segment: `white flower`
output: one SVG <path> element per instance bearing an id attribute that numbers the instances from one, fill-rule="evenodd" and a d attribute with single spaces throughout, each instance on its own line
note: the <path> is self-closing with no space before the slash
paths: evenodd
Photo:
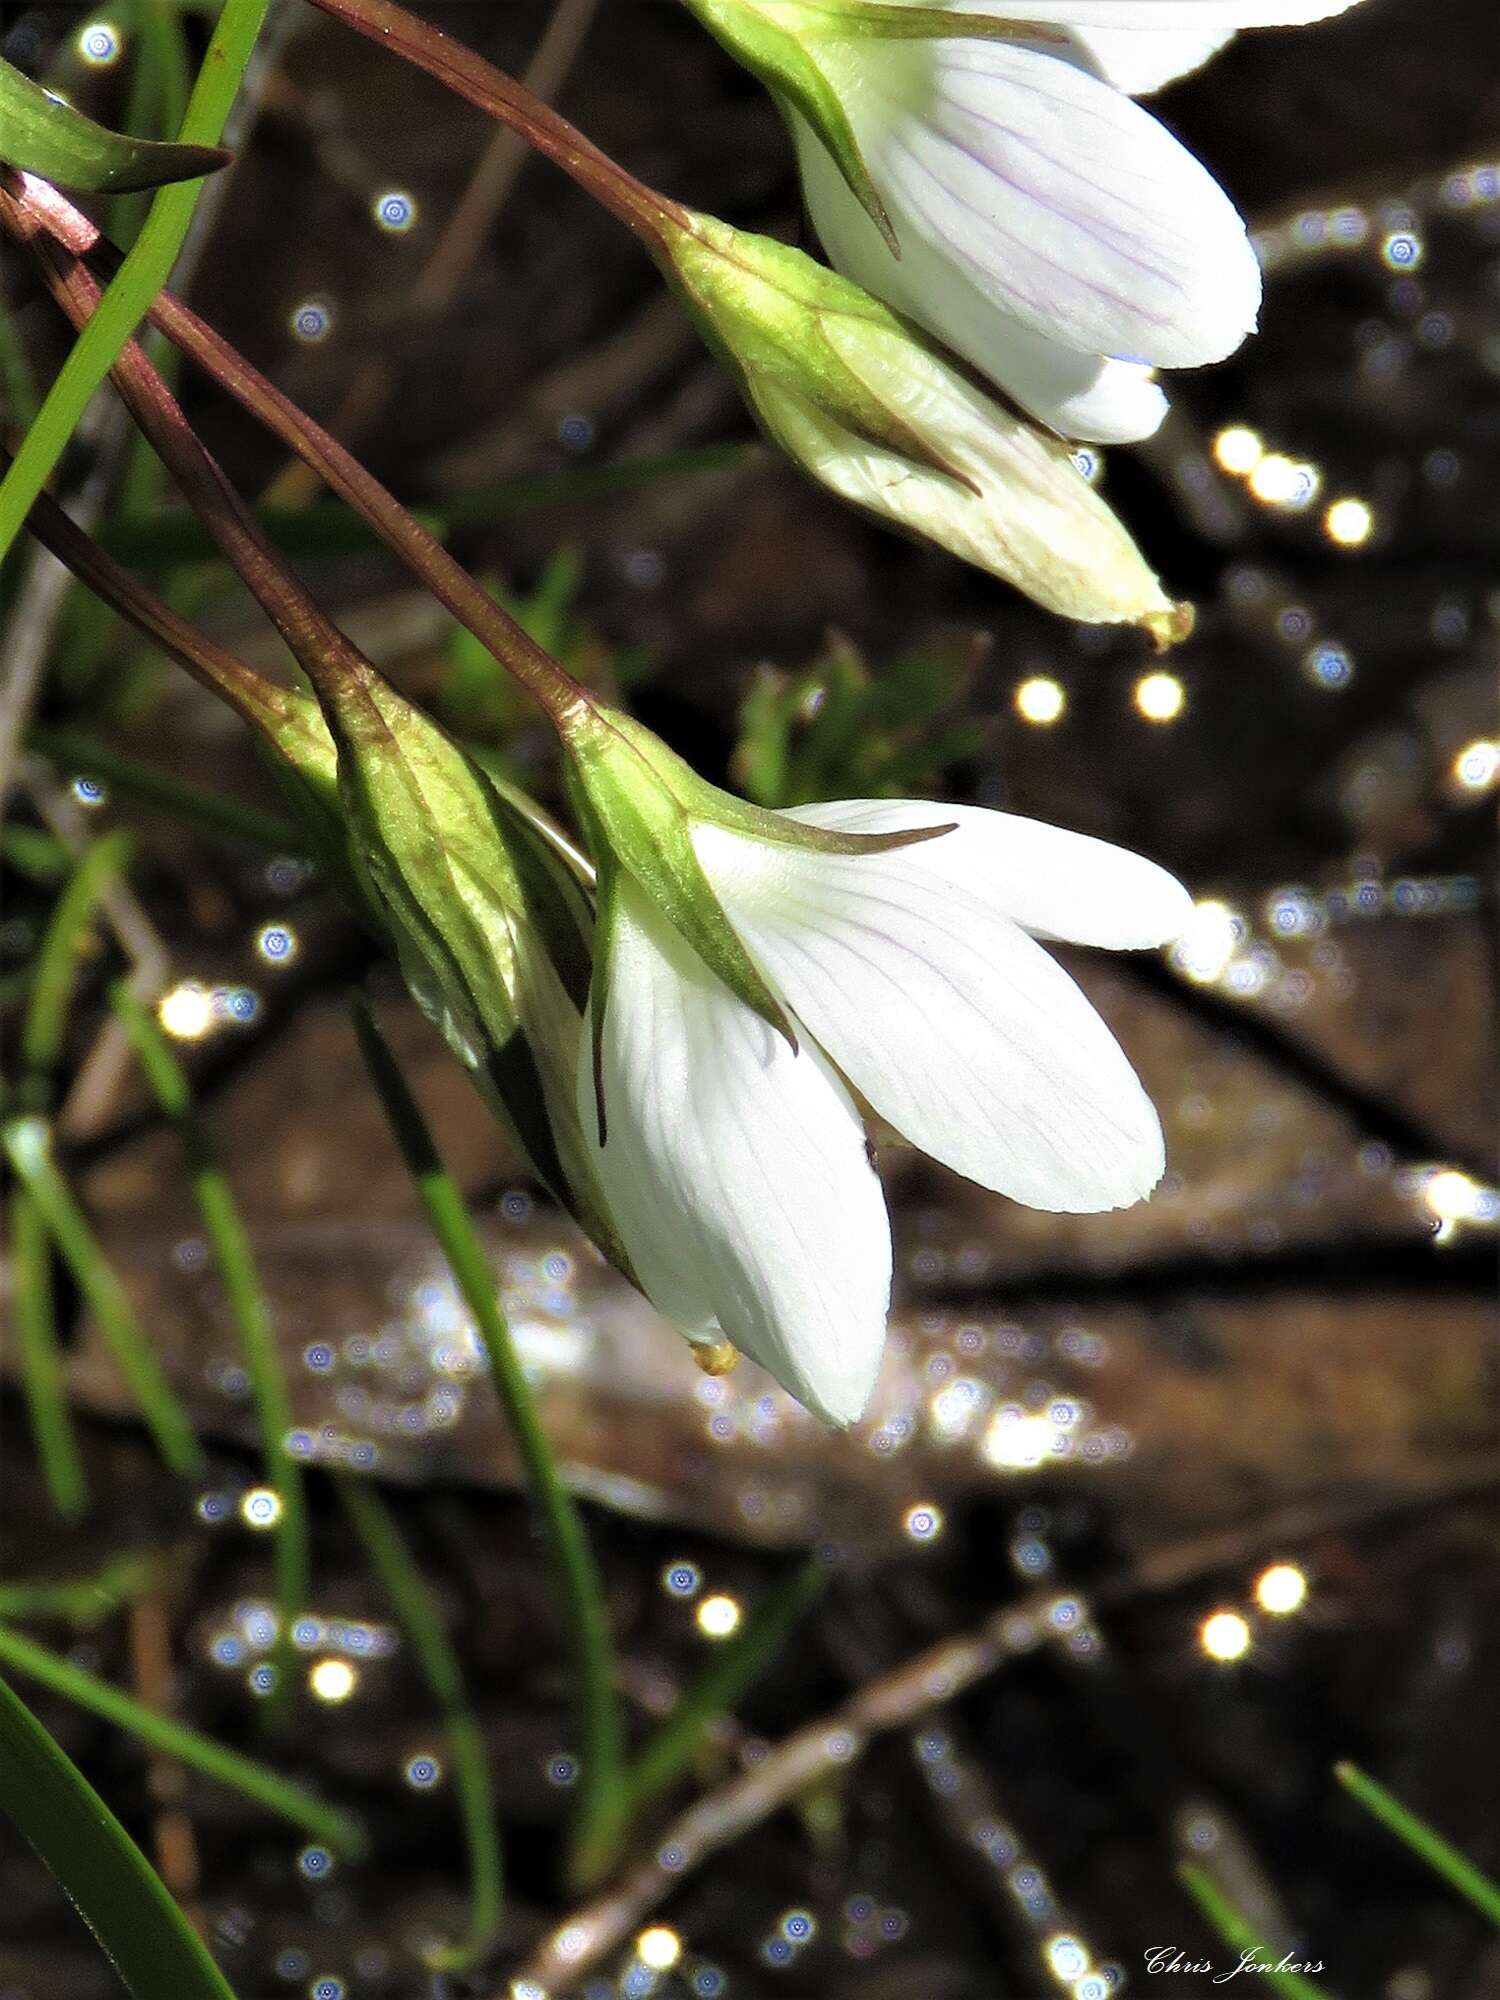
<path id="1" fill-rule="evenodd" d="M 988 394 L 950 354 L 850 280 L 788 246 L 735 229 L 710 216 L 685 214 L 662 236 L 661 253 L 681 298 L 733 370 L 766 431 L 819 483 L 907 532 L 925 537 L 1015 585 L 1049 610 L 1084 621 L 1138 623 L 1160 648 L 1178 642 L 1192 627 L 1191 607 L 1174 604 L 1117 517 L 1078 470 L 1067 446 Z"/>
<path id="2" fill-rule="evenodd" d="M 593 1062 L 580 1063 L 579 1108 L 611 1215 L 643 1287 L 667 1317 L 698 1338 L 726 1336 L 829 1424 L 849 1425 L 863 1412 L 879 1367 L 892 1270 L 888 1219 L 865 1139 L 864 1108 L 912 1143 L 980 1184 L 1040 1209 L 1101 1211 L 1144 1198 L 1164 1169 L 1158 1118 L 1122 1050 L 1074 982 L 1036 940 L 1049 937 L 1120 950 L 1158 945 L 1178 935 L 1191 913 L 1187 892 L 1158 866 L 1115 846 L 998 812 L 915 801 L 857 801 L 800 808 L 785 818 L 832 834 L 883 835 L 948 825 L 938 838 L 892 848 L 837 852 L 692 814 L 690 844 L 714 902 L 795 1035 L 795 1047 L 704 964 L 641 884 L 623 869 L 601 910 L 600 962 L 607 962 L 598 1063 L 606 1125 L 601 1144 Z"/>
<path id="3" fill-rule="evenodd" d="M 1304 22 L 1338 12 L 1355 0 L 951 0 L 951 7 L 1035 28 L 1038 39 L 890 38 L 828 29 L 815 42 L 818 67 L 836 93 L 864 167 L 896 234 L 898 258 L 802 112 L 790 115 L 808 206 L 825 249 L 837 268 L 947 342 L 1038 419 L 1065 435 L 1107 442 L 1142 438 L 1156 429 L 1167 406 L 1150 370 L 1204 364 L 1227 356 L 1256 325 L 1261 276 L 1241 218 L 1214 178 L 1159 122 L 1124 93 L 1148 91 L 1202 62 L 1240 28 Z"/>

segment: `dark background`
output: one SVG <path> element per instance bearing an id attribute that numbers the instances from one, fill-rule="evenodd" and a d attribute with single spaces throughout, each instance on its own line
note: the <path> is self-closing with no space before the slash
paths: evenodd
<path id="1" fill-rule="evenodd" d="M 1159 109 L 1222 178 L 1269 247 L 1264 330 L 1231 363 L 1173 383 L 1174 415 L 1147 447 L 1108 453 L 1103 483 L 1173 590 L 1198 602 L 1198 633 L 1164 663 L 1186 695 L 1174 722 L 1145 720 L 1132 691 L 1153 664 L 1137 635 L 1066 627 L 946 557 L 867 526 L 759 450 L 593 500 L 476 509 L 454 549 L 525 604 L 547 640 L 717 777 L 752 774 L 765 711 L 790 716 L 806 792 L 885 785 L 1006 805 L 1147 850 L 1242 923 L 1223 965 L 1077 959 L 1164 1113 L 1172 1171 L 1149 1206 L 1117 1216 L 1058 1219 L 1018 1210 L 915 1159 L 890 1163 L 901 1286 L 887 1369 L 867 1423 L 832 1440 L 744 1368 L 713 1404 L 685 1349 L 596 1267 L 530 1187 L 451 1060 L 378 968 L 391 1034 L 485 1223 L 558 1448 L 585 1493 L 633 1691 L 685 1679 L 708 1653 L 693 1608 L 712 1590 L 752 1604 L 802 1549 L 824 1549 L 829 1589 L 740 1717 L 752 1740 L 776 1741 L 935 1640 L 1054 1587 L 1075 1613 L 963 1697 L 895 1731 L 686 1880 L 657 1915 L 684 1943 L 658 1994 L 960 2000 L 1067 1993 L 1046 1947 L 1069 1936 L 1138 1992 L 1220 1990 L 1142 1967 L 1153 1944 L 1222 1959 L 1173 1873 L 1191 1853 L 1346 2000 L 1457 2000 L 1500 1991 L 1500 1957 L 1479 1919 L 1357 1812 L 1330 1767 L 1354 1756 L 1494 1870 L 1497 1519 L 1484 1480 L 1493 1445 L 1491 791 L 1454 775 L 1465 746 L 1491 738 L 1500 580 L 1500 30 L 1487 0 L 1373 0 L 1322 29 L 1246 36 Z M 348 1998 L 493 1992 L 567 1907 L 555 1878 L 569 1728 L 560 1644 L 506 1443 L 482 1382 L 433 1402 L 458 1316 L 353 1051 L 340 996 L 370 950 L 315 883 L 199 841 L 120 795 L 91 810 L 142 829 L 141 893 L 179 980 L 204 982 L 222 1006 L 192 1059 L 258 1247 L 315 1450 L 388 1474 L 480 1706 L 503 1806 L 513 1910 L 488 1976 L 434 1988 L 416 1948 L 461 1913 L 463 1855 L 448 1787 L 413 1792 L 401 1772 L 441 1731 L 404 1649 L 361 1664 L 357 1695 L 331 1710 L 302 1695 L 290 1739 L 262 1744 L 242 1614 L 269 1591 L 265 1545 L 236 1515 L 256 1472 L 233 1347 L 176 1153 L 127 1079 L 71 1133 L 74 1180 L 216 1454 L 208 1488 L 185 1493 L 159 1472 L 83 1319 L 71 1360 L 99 1509 L 78 1532 L 52 1522 L 13 1401 L 6 1433 L 6 1574 L 83 1573 L 132 1548 L 171 1555 L 147 1613 L 40 1633 L 140 1688 L 142 1615 L 165 1635 L 174 1711 L 319 1782 L 369 1817 L 372 1859 L 308 1880 L 295 1837 L 204 1783 L 188 1787 L 192 1902 L 244 2000 L 341 1985 Z M 310 10 L 292 6 L 191 291 L 205 314 L 410 501 L 438 506 L 518 480 L 750 437 L 744 414 L 630 240 L 547 165 L 528 163 L 440 311 L 413 306 L 414 282 L 491 136 L 481 116 Z M 666 0 L 603 0 L 559 103 L 642 178 L 744 226 L 799 232 L 790 150 L 765 96 Z M 307 576 L 382 666 L 550 792 L 547 740 L 502 692 L 466 679 L 443 620 L 381 556 L 316 559 Z M 274 797 L 228 717 L 116 631 L 78 674 L 62 648 L 44 711 L 248 800 Z M 17 1843 L 0 1840 L 0 1996 L 78 2000 L 113 1990 L 87 1938 Z M 161 1835 L 162 1777 L 133 1745 L 47 1702 L 43 1714 L 143 1841 Z M 1321 475 L 1305 510 L 1268 506 L 1214 463 L 1213 439 L 1237 424 Z M 275 447 L 197 381 L 184 400 L 244 490 L 294 498 Z M 316 1481 L 318 1614 L 386 1617 L 340 1516 Z M 506 68 L 523 67 L 551 12 L 541 0 L 424 9 Z M 42 72 L 87 12 L 9 6 L 6 52 Z M 273 661 L 246 604 L 212 575 L 179 578 L 207 623 Z M 1254 1582 L 1273 1560 L 1305 1573 L 1306 1606 L 1282 1619 L 1256 1610 Z M 59 333 L 12 259 L 6 290 L 40 359 L 61 354 Z M 1208 1659 L 1201 1621 L 1226 1608 L 1251 1622 L 1241 1661 Z M 1481 1213 L 1440 1227 L 1436 1168 L 1466 1173 Z M 1054 727 L 1027 724 L 1012 696 L 1038 675 L 1067 695 Z M 1337 547 L 1323 513 L 1341 495 L 1369 503 L 1369 539 Z M 590 1995 L 646 1991 L 627 1951 L 596 1969 Z M 343 399 L 375 362 L 387 379 L 358 425 Z M 382 231 L 371 206 L 393 191 L 416 207 L 412 227 Z M 77 78 L 78 101 L 117 115 L 109 75 Z M 4 949 L 25 955 L 26 885 L 12 894 Z M 822 725 L 833 690 L 859 684 L 848 732 Z M 746 1753 L 726 1740 L 698 1774 L 708 1790 Z M 296 937 L 290 960 L 257 951 L 268 923 Z M 811 1943 L 777 1947 L 793 1911 L 815 1918 Z M 679 1564 L 702 1576 L 696 1599 L 662 1586 Z M 80 1010 L 80 1060 L 101 1016 Z"/>

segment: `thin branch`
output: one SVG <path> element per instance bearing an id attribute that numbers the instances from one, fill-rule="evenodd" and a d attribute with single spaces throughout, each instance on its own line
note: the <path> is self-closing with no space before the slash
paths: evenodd
<path id="1" fill-rule="evenodd" d="M 412 287 L 405 309 L 411 315 L 436 315 L 452 302 L 486 235 L 492 231 L 528 156 L 525 139 L 504 125 L 496 130 Z M 543 103 L 550 103 L 566 79 L 597 10 L 598 0 L 559 0 L 523 78 L 524 87 Z M 378 357 L 366 363 L 345 394 L 330 423 L 331 430 L 352 447 L 381 413 L 400 376 L 396 360 Z M 283 506 L 298 506 L 311 497 L 317 483 L 311 469 L 298 460 L 274 481 L 264 497 Z"/>
<path id="2" fill-rule="evenodd" d="M 646 1917 L 712 1856 L 785 1807 L 818 1780 L 846 1771 L 877 1735 L 908 1726 L 1046 1640 L 1052 1608 L 1066 1595 L 1087 1613 L 1169 1590 L 1320 1535 L 1364 1528 L 1385 1517 L 1493 1492 L 1500 1478 L 1488 1454 L 1445 1479 L 1392 1494 L 1303 1505 L 1269 1514 L 1241 1528 L 1190 1538 L 1150 1551 L 1089 1595 L 1050 1588 L 998 1610 L 970 1633 L 944 1639 L 868 1682 L 837 1710 L 784 1739 L 763 1759 L 687 1809 L 664 1830 L 651 1857 L 633 1867 L 617 1884 L 565 1917 L 493 2000 L 559 2000 L 636 1931 Z"/>

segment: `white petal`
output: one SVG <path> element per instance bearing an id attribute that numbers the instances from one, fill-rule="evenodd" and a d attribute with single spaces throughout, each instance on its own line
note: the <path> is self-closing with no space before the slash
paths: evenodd
<path id="1" fill-rule="evenodd" d="M 904 242 L 902 259 L 893 259 L 882 236 L 806 123 L 796 116 L 791 121 L 808 209 L 827 256 L 838 270 L 937 336 L 1037 420 L 1063 436 L 1107 444 L 1137 441 L 1156 432 L 1168 403 L 1145 365 L 1076 352 L 1025 326 L 1001 309 L 964 269 L 918 241 Z"/>
<path id="2" fill-rule="evenodd" d="M 715 1319 L 725 1335 L 825 1422 L 846 1426 L 860 1416 L 875 1381 L 883 1345 L 891 1272 L 890 1232 L 882 1191 L 867 1155 L 863 1125 L 847 1091 L 809 1040 L 797 1052 L 728 991 L 636 890 L 621 891 L 603 1043 L 607 1144 L 598 1145 L 590 1058 L 579 1068 L 580 1113 L 593 1147 L 595 1169 L 620 1234 L 647 1294 L 664 1314 L 691 1333 Z"/>
<path id="3" fill-rule="evenodd" d="M 1017 43 L 954 40 L 867 44 L 843 65 L 864 86 L 849 106 L 863 156 L 891 216 L 905 262 L 917 258 L 907 282 L 927 293 L 924 316 L 931 325 L 943 311 L 946 271 L 960 271 L 1003 312 L 1080 353 L 1129 357 L 1156 365 L 1197 365 L 1231 353 L 1255 323 L 1260 297 L 1260 272 L 1240 217 L 1206 169 L 1146 111 L 1075 64 Z"/>
<path id="4" fill-rule="evenodd" d="M 694 833 L 696 850 L 739 934 L 766 976 L 872 1108 L 911 1142 L 973 1180 L 1039 1209 L 1083 1212 L 1126 1205 L 1147 1195 L 1163 1171 L 1163 1142 L 1156 1114 L 1118 1044 L 1074 982 L 1025 931 L 979 894 L 939 878 L 908 849 L 878 855 L 840 856 L 760 842 L 703 826 Z"/>
<path id="5" fill-rule="evenodd" d="M 754 384 L 755 405 L 770 430 L 810 472 L 836 493 L 1008 580 L 1060 615 L 1096 622 L 1133 622 L 1170 632 L 1176 615 L 1171 602 L 1119 520 L 1074 466 L 1064 446 L 1001 406 L 904 332 L 829 316 L 825 336 L 897 415 L 933 440 L 962 480 L 917 464 L 904 453 L 856 436 L 771 381 Z"/>
<path id="6" fill-rule="evenodd" d="M 965 888 L 1034 935 L 1107 949 L 1150 949 L 1179 937 L 1193 915 L 1190 893 L 1161 866 L 1120 846 L 1031 819 L 984 808 L 913 800 L 862 800 L 816 804 L 792 809 L 786 816 L 817 826 L 856 833 L 881 833 L 956 823 L 955 832 L 905 850 L 913 867 L 928 868 L 936 882 Z"/>
<path id="7" fill-rule="evenodd" d="M 1305 25 L 1346 12 L 1359 0 L 1013 0 L 943 0 L 939 1 L 957 11 L 987 14 L 1003 19 L 1028 21 L 1065 28 L 1218 33 L 1254 28 Z"/>
<path id="8" fill-rule="evenodd" d="M 1202 67 L 1234 37 L 1234 29 L 1169 31 L 1099 28 L 1075 33 L 1072 42 L 1084 52 L 1090 68 L 1106 82 L 1132 96 L 1145 96 Z"/>

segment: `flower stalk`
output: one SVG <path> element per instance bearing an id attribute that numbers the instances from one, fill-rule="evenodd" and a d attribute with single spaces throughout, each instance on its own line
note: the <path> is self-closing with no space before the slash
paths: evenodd
<path id="1" fill-rule="evenodd" d="M 555 720 L 589 697 L 498 603 L 343 445 L 277 388 L 217 332 L 169 292 L 161 292 L 148 315 L 149 322 L 323 479 L 421 581 L 442 605 L 482 643 Z M 47 183 L 0 174 L 0 228 L 28 243 L 47 236 L 106 278 L 121 256 L 92 222 Z"/>
<path id="2" fill-rule="evenodd" d="M 1160 651 L 1188 636 L 1192 607 L 1172 602 L 1126 531 L 1075 466 L 1065 445 L 991 397 L 915 324 L 802 252 L 688 209 L 650 190 L 494 65 L 388 0 L 314 0 L 326 13 L 397 53 L 512 129 L 561 167 L 635 231 L 766 431 L 809 475 L 841 498 L 1004 579 L 1060 615 L 1088 622 L 1135 622 Z M 812 9 L 834 32 L 897 37 L 932 36 L 950 17 L 942 9 L 839 6 Z M 981 20 L 973 31 L 992 40 L 1012 41 L 1014 24 Z M 843 165 L 858 183 L 857 150 L 845 151 Z"/>

